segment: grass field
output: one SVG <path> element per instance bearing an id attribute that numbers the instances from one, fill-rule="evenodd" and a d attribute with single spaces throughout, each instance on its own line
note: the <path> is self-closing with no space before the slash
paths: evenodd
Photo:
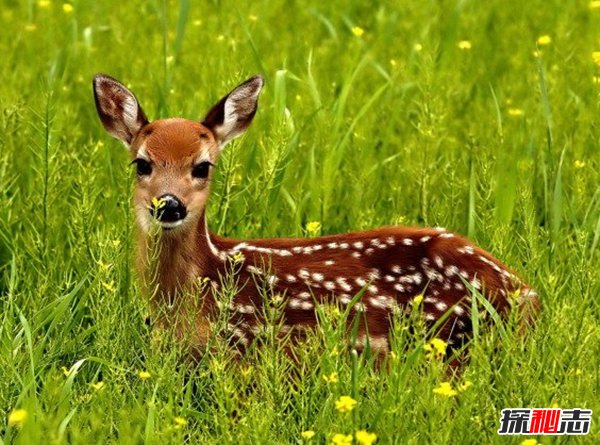
<path id="1" fill-rule="evenodd" d="M 254 2 L 217 1 L 73 2 L 4 0 L 0 12 L 0 318 L 0 444 L 331 443 L 370 443 L 358 430 L 376 434 L 378 443 L 426 444 L 532 444 L 599 443 L 600 398 L 600 1 L 446 1 L 380 2 L 258 0 Z M 95 72 L 111 73 L 133 89 L 151 119 L 176 115 L 199 119 L 219 97 L 253 73 L 263 73 L 267 81 L 257 117 L 247 135 L 228 147 L 220 163 L 209 209 L 209 225 L 216 232 L 233 237 L 307 236 L 306 223 L 320 222 L 322 235 L 392 224 L 443 226 L 467 235 L 513 268 L 540 292 L 543 307 L 537 326 L 524 339 L 510 326 L 480 332 L 473 341 L 471 361 L 444 396 L 433 391 L 448 379 L 441 364 L 399 323 L 395 337 L 396 353 L 388 358 L 389 372 L 374 371 L 367 356 L 356 357 L 342 349 L 336 321 L 326 317 L 320 330 L 304 349 L 300 366 L 291 365 L 273 341 L 236 364 L 224 348 L 207 355 L 193 370 L 181 364 L 181 351 L 144 325 L 149 309 L 133 274 L 135 224 L 129 199 L 135 178 L 123 146 L 105 134 L 95 110 L 90 80 Z M 553 407 L 594 409 L 590 435 L 577 437 L 501 437 L 496 434 L 502 407 Z M 350 412 L 339 412 L 335 403 L 344 395 L 358 401 Z"/>

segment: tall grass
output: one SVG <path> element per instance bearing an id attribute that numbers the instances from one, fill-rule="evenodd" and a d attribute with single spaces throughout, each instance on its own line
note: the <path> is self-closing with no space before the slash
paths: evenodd
<path id="1" fill-rule="evenodd" d="M 408 2 L 287 2 L 274 0 L 245 3 L 229 1 L 75 2 L 71 11 L 58 2 L 5 1 L 0 12 L 2 62 L 0 70 L 0 443 L 299 443 L 305 430 L 315 431 L 312 443 L 329 443 L 336 433 L 353 434 L 361 428 L 377 434 L 380 443 L 521 443 L 524 437 L 502 438 L 496 432 L 502 407 L 584 407 L 599 411 L 599 355 L 600 132 L 600 68 L 591 58 L 600 48 L 600 10 L 584 2 Z M 257 118 L 245 137 L 229 146 L 220 161 L 209 208 L 209 225 L 221 234 L 235 237 L 306 236 L 305 223 L 318 220 L 325 234 L 390 224 L 439 225 L 466 234 L 512 267 L 540 292 L 543 308 L 536 327 L 523 338 L 510 320 L 505 328 L 479 329 L 461 377 L 451 382 L 455 389 L 468 380 L 472 385 L 450 398 L 432 392 L 448 378 L 442 365 L 423 348 L 425 337 L 416 320 L 398 320 L 394 332 L 395 353 L 375 367 L 371 355 L 353 356 L 341 331 L 344 314 L 322 309 L 320 326 L 291 362 L 273 336 L 276 326 L 266 329 L 258 347 L 239 361 L 219 342 L 196 366 L 186 365 L 167 333 L 158 334 L 144 323 L 149 311 L 134 275 L 134 224 L 130 201 L 133 180 L 123 148 L 103 132 L 92 101 L 91 76 L 98 71 L 112 74 L 133 88 L 150 118 L 181 116 L 199 119 L 219 97 L 248 76 L 261 71 L 267 79 Z M 598 442 L 598 424 L 595 416 L 588 437 L 538 437 L 541 444 Z M 352 396 L 359 404 L 349 414 L 336 411 L 335 402 L 343 395 Z M 25 422 L 9 425 L 8 415 L 18 408 L 28 412 Z M 550 35 L 550 45 L 535 44 L 541 35 Z"/>

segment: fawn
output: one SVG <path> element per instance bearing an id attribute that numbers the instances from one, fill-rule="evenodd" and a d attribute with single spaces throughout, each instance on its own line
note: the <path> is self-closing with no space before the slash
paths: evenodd
<path id="1" fill-rule="evenodd" d="M 173 323 L 180 337 L 188 336 L 193 351 L 200 353 L 212 335 L 213 321 L 225 310 L 229 311 L 229 341 L 243 350 L 260 331 L 264 318 L 264 286 L 286 299 L 281 334 L 299 338 L 318 322 L 314 305 L 335 304 L 348 310 L 358 329 L 354 347 L 381 353 L 389 351 L 389 338 L 394 312 L 409 310 L 416 297 L 426 324 L 437 328 L 436 335 L 446 341 L 450 348 L 460 348 L 468 339 L 472 328 L 471 309 L 474 290 L 489 301 L 497 313 L 506 315 L 513 306 L 525 309 L 528 318 L 540 307 L 537 294 L 490 254 L 458 235 L 442 228 L 385 227 L 373 230 L 303 239 L 292 238 L 241 240 L 224 238 L 210 232 L 205 217 L 212 176 L 221 151 L 229 141 L 245 132 L 257 111 L 258 97 L 264 82 L 261 76 L 252 77 L 238 86 L 216 104 L 201 122 L 178 118 L 161 119 L 150 123 L 133 93 L 113 78 L 98 73 L 93 81 L 97 111 L 106 130 L 128 147 L 137 171 L 137 183 L 134 194 L 135 210 L 140 231 L 138 264 L 154 310 L 159 310 L 164 323 Z M 238 265 L 233 272 L 239 288 L 232 301 L 224 305 L 212 291 L 232 269 L 228 265 L 233 257 Z M 191 309 L 193 318 L 172 318 L 168 314 Z M 149 252 L 157 247 L 157 257 L 151 262 Z M 200 286 L 199 281 L 212 286 Z"/>

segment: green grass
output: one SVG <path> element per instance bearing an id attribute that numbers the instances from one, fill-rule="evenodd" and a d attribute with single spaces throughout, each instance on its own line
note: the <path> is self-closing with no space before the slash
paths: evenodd
<path id="1" fill-rule="evenodd" d="M 524 438 L 495 435 L 502 407 L 583 407 L 595 410 L 590 436 L 537 438 L 542 444 L 597 443 L 600 375 L 600 124 L 600 68 L 591 58 L 600 48 L 600 9 L 590 9 L 587 1 L 491 1 L 353 2 L 220 1 L 76 2 L 70 15 L 55 1 L 47 9 L 32 1 L 6 0 L 0 10 L 0 198 L 0 443 L 162 444 L 167 443 L 299 443 L 304 430 L 316 431 L 311 443 L 329 443 L 334 433 L 351 434 L 361 428 L 378 434 L 378 443 L 419 444 L 520 444 Z M 134 271 L 134 218 L 129 204 L 133 178 L 124 148 L 105 134 L 96 115 L 90 81 L 95 72 L 110 73 L 132 87 L 151 119 L 176 115 L 199 119 L 219 97 L 253 73 L 262 72 L 267 80 L 258 115 L 246 136 L 228 147 L 220 163 L 209 209 L 209 225 L 223 235 L 239 237 L 304 236 L 306 222 L 319 221 L 325 234 L 392 224 L 440 225 L 465 234 L 511 266 L 540 292 L 543 307 L 536 328 L 523 339 L 511 328 L 480 331 L 473 345 L 471 360 L 456 385 L 468 379 L 473 385 L 451 399 L 432 392 L 446 378 L 442 366 L 426 357 L 421 336 L 413 339 L 399 323 L 387 372 L 373 370 L 368 355 L 356 357 L 344 348 L 335 314 L 322 314 L 323 324 L 302 350 L 298 363 L 289 363 L 267 331 L 263 347 L 236 364 L 221 346 L 192 369 L 181 364 L 181 354 L 165 336 L 150 332 L 143 321 L 149 309 L 137 286 Z M 359 403 L 350 414 L 337 413 L 334 403 L 341 394 L 353 396 Z M 22 427 L 8 426 L 8 414 L 18 407 L 29 413 Z M 540 35 L 552 36 L 539 59 L 533 56 Z M 473 43 L 470 51 L 457 48 L 463 38 Z M 322 375 L 338 374 L 338 383 L 326 383 Z M 360 38 L 350 31 L 355 25 L 365 30 Z M 151 378 L 139 379 L 138 370 L 149 370 Z M 188 425 L 176 427 L 177 416 L 185 418 Z M 98 391 L 90 384 L 105 382 Z"/>

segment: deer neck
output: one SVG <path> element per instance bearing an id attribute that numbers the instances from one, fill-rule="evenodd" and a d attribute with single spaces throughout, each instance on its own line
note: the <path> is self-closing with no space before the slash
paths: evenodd
<path id="1" fill-rule="evenodd" d="M 139 251 L 142 281 L 146 294 L 151 296 L 151 301 L 154 306 L 165 307 L 178 306 L 183 294 L 193 292 L 203 277 L 211 277 L 216 274 L 218 266 L 223 263 L 219 257 L 220 253 L 213 243 L 207 226 L 204 213 L 195 226 L 187 230 L 173 233 L 163 232 L 156 234 L 144 233 L 140 235 Z"/>

